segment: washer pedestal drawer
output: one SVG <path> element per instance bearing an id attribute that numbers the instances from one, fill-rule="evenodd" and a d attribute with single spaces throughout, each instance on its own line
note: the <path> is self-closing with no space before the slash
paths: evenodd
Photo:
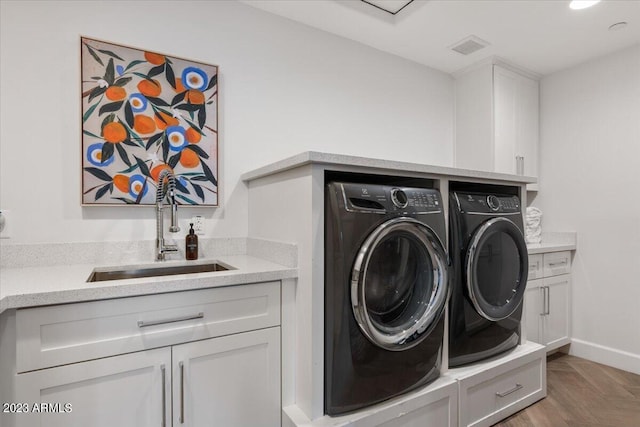
<path id="1" fill-rule="evenodd" d="M 284 407 L 282 413 L 282 427 L 406 427 L 421 426 L 454 427 L 458 426 L 457 414 L 458 408 L 458 385 L 455 380 L 446 376 L 442 376 L 430 384 L 389 400 L 352 412 L 337 416 L 331 416 L 327 415 L 311 420 L 307 416 L 296 404 Z"/>
<path id="2" fill-rule="evenodd" d="M 541 399 L 546 396 L 546 354 L 545 347 L 532 343 L 527 343 L 518 347 L 511 352 L 496 358 L 469 366 L 453 369 L 447 374 L 457 378 L 459 385 L 459 426 L 490 426 Z"/>

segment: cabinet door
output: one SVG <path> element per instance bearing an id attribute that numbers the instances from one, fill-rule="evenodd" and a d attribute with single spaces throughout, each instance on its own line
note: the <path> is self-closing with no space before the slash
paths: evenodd
<path id="1" fill-rule="evenodd" d="M 515 73 L 498 66 L 494 66 L 494 170 L 497 172 L 516 174 L 516 146 L 518 134 L 518 112 L 518 94 L 519 76 Z"/>
<path id="2" fill-rule="evenodd" d="M 522 157 L 521 161 L 523 166 L 523 174 L 527 176 L 538 177 L 538 151 L 539 129 L 539 82 L 522 76 L 518 76 L 517 108 L 517 123 L 516 156 Z"/>
<path id="3" fill-rule="evenodd" d="M 487 64 L 457 77 L 455 83 L 455 121 L 456 125 L 455 140 L 455 165 L 461 168 L 488 171 L 494 171 L 493 102 L 493 64 Z"/>
<path id="4" fill-rule="evenodd" d="M 543 317 L 543 330 L 545 343 L 548 351 L 569 343 L 570 332 L 569 330 L 570 320 L 570 275 L 562 275 L 544 279 L 544 284 L 547 288 L 548 294 L 546 311 L 547 315 Z"/>
<path id="5" fill-rule="evenodd" d="M 539 129 L 539 97 L 538 82 L 494 64 L 494 113 L 495 172 L 519 174 L 538 177 L 537 165 Z M 517 158 L 519 158 L 523 169 L 519 169 Z"/>
<path id="6" fill-rule="evenodd" d="M 20 374 L 16 375 L 16 400 L 30 405 L 30 414 L 16 416 L 16 426 L 79 427 L 130 427 L 170 425 L 170 384 L 171 352 L 168 347 L 134 353 L 79 363 Z M 37 403 L 40 412 L 33 412 Z"/>
<path id="7" fill-rule="evenodd" d="M 526 335 L 526 340 L 538 343 L 543 343 L 541 335 L 541 326 L 543 311 L 542 288 L 542 279 L 538 279 L 536 280 L 529 280 L 527 283 L 527 287 L 524 298 L 524 319 Z"/>
<path id="8" fill-rule="evenodd" d="M 173 426 L 183 426 L 198 427 L 217 425 L 228 427 L 261 426 L 270 427 L 281 426 L 280 381 L 280 327 L 270 328 L 180 345 L 173 347 Z"/>

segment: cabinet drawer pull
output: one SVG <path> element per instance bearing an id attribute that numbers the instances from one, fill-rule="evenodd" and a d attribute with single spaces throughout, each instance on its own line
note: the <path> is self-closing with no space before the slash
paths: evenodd
<path id="1" fill-rule="evenodd" d="M 524 156 L 516 156 L 516 174 L 519 175 L 524 175 Z"/>
<path id="2" fill-rule="evenodd" d="M 204 317 L 204 312 L 200 312 L 195 315 L 190 315 L 186 316 L 167 319 L 151 321 L 138 321 L 137 323 L 140 328 L 146 327 L 163 324 L 186 321 L 190 320 L 199 319 Z"/>
<path id="3" fill-rule="evenodd" d="M 550 313 L 550 290 L 549 286 L 546 286 L 546 310 L 545 315 L 549 315 Z"/>
<path id="4" fill-rule="evenodd" d="M 162 427 L 166 427 L 166 371 L 165 366 L 163 363 L 161 366 L 162 388 Z"/>
<path id="5" fill-rule="evenodd" d="M 184 422 L 184 366 L 183 362 L 179 362 L 180 376 L 180 414 L 179 421 L 182 425 Z"/>
<path id="6" fill-rule="evenodd" d="M 563 260 L 561 261 L 550 263 L 549 264 L 550 267 L 566 265 L 567 264 L 567 260 Z"/>
<path id="7" fill-rule="evenodd" d="M 515 392 L 523 388 L 522 384 L 516 383 L 515 387 L 507 391 L 503 392 L 495 392 L 496 396 L 501 397 L 506 397 L 506 396 Z"/>
<path id="8" fill-rule="evenodd" d="M 542 311 L 539 316 L 545 316 L 550 314 L 550 290 L 549 286 L 543 286 L 540 288 L 542 292 Z"/>

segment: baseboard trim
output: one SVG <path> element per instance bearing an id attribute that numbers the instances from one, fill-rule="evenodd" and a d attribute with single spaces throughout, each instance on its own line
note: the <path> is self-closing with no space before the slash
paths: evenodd
<path id="1" fill-rule="evenodd" d="M 569 354 L 599 363 L 614 367 L 620 369 L 640 375 L 640 355 L 627 352 L 585 341 L 578 339 L 572 338 Z"/>

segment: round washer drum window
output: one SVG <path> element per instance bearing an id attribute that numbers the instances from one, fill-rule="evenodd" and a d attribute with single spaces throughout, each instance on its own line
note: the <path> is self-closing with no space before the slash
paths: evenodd
<path id="1" fill-rule="evenodd" d="M 425 225 L 410 218 L 396 218 L 381 225 L 367 238 L 356 259 L 352 276 L 352 304 L 358 325 L 367 338 L 380 347 L 391 350 L 404 350 L 418 344 L 444 308 L 448 289 L 446 270 L 446 255 L 442 246 L 433 232 Z"/>
<path id="2" fill-rule="evenodd" d="M 505 218 L 493 218 L 480 226 L 473 236 L 467 253 L 466 272 L 467 291 L 475 309 L 488 320 L 495 321 L 503 319 L 511 315 L 522 302 L 528 274 L 528 254 L 525 241 L 520 230 L 513 222 Z"/>

